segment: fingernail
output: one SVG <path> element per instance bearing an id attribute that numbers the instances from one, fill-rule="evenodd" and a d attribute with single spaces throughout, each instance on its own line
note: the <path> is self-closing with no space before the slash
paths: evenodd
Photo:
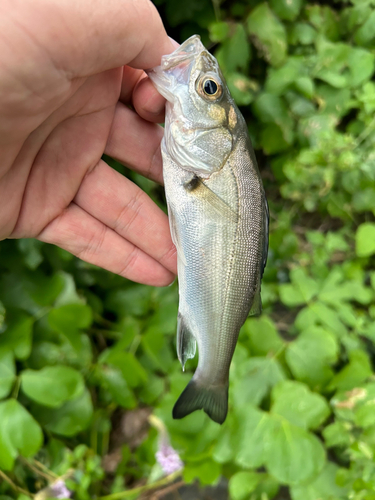
<path id="1" fill-rule="evenodd" d="M 181 45 L 172 38 L 170 36 L 169 38 L 175 50 L 176 49 L 180 47 L 180 46 Z"/>

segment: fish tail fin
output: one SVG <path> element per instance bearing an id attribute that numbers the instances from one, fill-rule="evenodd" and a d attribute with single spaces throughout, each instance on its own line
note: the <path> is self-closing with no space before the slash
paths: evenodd
<path id="1" fill-rule="evenodd" d="M 199 409 L 203 409 L 208 416 L 214 421 L 221 424 L 225 421 L 228 409 L 228 382 L 218 385 L 211 385 L 205 386 L 201 384 L 193 377 L 177 401 L 173 409 L 173 419 L 180 419 Z"/>

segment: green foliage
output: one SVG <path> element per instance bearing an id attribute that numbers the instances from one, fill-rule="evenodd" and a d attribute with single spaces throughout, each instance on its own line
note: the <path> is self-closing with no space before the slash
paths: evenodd
<path id="1" fill-rule="evenodd" d="M 171 418 L 171 407 L 191 376 L 196 360 L 187 363 L 187 373 L 182 373 L 175 352 L 177 286 L 157 289 L 130 283 L 78 260 L 61 250 L 32 240 L 0 242 L 0 469 L 8 472 L 13 482 L 33 493 L 45 485 L 34 469 L 40 463 L 58 476 L 73 472 L 66 481 L 78 500 L 83 500 L 128 490 L 134 482 L 161 477 L 160 467 L 154 463 L 158 442 L 155 430 L 147 429 L 139 440 L 123 439 L 118 430 L 121 418 L 148 407 L 162 420 L 185 465 L 183 479 L 212 485 L 223 475 L 228 481 L 231 500 L 264 500 L 274 498 L 281 487 L 287 487 L 291 500 L 374 500 L 375 484 L 374 348 L 375 336 L 375 117 L 375 5 L 374 1 L 240 0 L 226 3 L 207 0 L 160 0 L 156 2 L 169 33 L 180 41 L 197 32 L 218 58 L 230 89 L 246 118 L 270 204 L 270 251 L 262 286 L 263 316 L 247 320 L 241 332 L 231 369 L 228 419 L 221 428 L 199 411 L 178 422 Z M 161 188 L 135 174 L 127 173 L 160 204 Z M 5 481 L 0 486 L 0 498 L 23 498 Z M 116 455 L 114 468 L 100 466 Z M 33 471 L 24 461 L 36 458 Z"/>

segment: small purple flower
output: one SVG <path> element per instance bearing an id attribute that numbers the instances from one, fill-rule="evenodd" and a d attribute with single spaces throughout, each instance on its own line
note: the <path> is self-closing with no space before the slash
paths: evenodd
<path id="1" fill-rule="evenodd" d="M 66 486 L 65 482 L 61 479 L 59 479 L 50 486 L 50 490 L 51 494 L 54 498 L 61 499 L 63 499 L 70 498 L 71 494 L 71 493 Z"/>
<path id="2" fill-rule="evenodd" d="M 183 467 L 183 463 L 179 456 L 177 452 L 168 442 L 164 436 L 164 439 L 162 438 L 159 444 L 159 449 L 155 455 L 158 462 L 166 475 L 172 474 L 174 472 L 181 470 Z"/>

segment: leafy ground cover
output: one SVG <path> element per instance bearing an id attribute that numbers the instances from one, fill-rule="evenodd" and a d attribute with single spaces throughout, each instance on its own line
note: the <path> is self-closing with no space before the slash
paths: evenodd
<path id="1" fill-rule="evenodd" d="M 198 411 L 182 421 L 172 421 L 171 408 L 193 372 L 196 361 L 191 360 L 183 374 L 175 353 L 177 286 L 155 289 L 129 282 L 80 261 L 59 249 L 32 240 L 2 241 L 0 249 L 0 499 L 24 500 L 42 489 L 37 499 L 65 493 L 51 486 L 60 478 L 77 500 L 139 498 L 155 484 L 163 488 L 180 475 L 186 483 L 198 479 L 202 485 L 213 485 L 223 476 L 228 480 L 231 500 L 264 500 L 287 494 L 293 500 L 375 500 L 375 345 L 375 80 L 375 1 L 367 0 L 306 2 L 302 0 L 245 1 L 157 0 L 157 5 L 171 35 L 181 41 L 196 32 L 219 59 L 231 90 L 246 117 L 268 195 L 271 217 L 270 251 L 262 288 L 264 312 L 260 318 L 246 320 L 232 364 L 229 419 L 220 427 Z M 108 160 L 145 189 L 163 207 L 162 189 Z M 176 449 L 185 467 L 168 475 L 161 453 L 171 454 Z"/>

